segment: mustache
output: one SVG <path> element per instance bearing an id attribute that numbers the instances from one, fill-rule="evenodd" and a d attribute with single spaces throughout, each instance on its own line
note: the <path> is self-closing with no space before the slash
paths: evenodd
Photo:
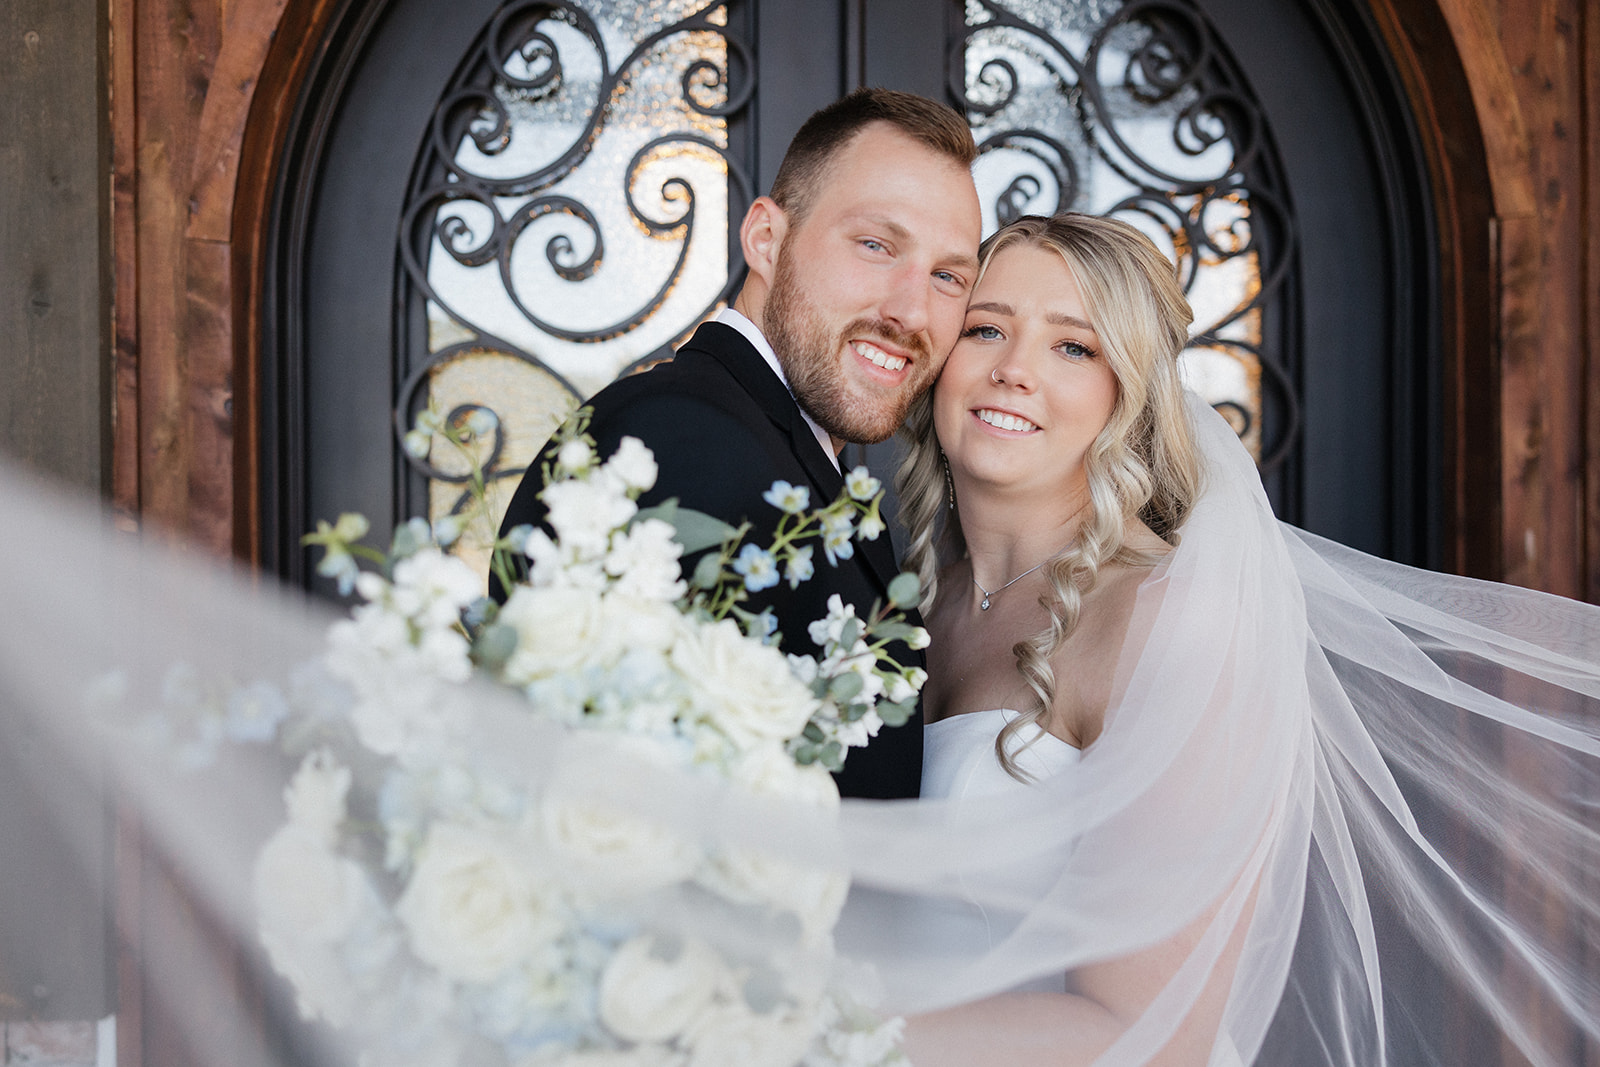
<path id="1" fill-rule="evenodd" d="M 927 358 L 931 355 L 925 335 L 905 333 L 880 320 L 865 318 L 859 318 L 848 323 L 843 332 L 846 337 L 857 337 L 869 340 L 880 340 L 894 347 L 902 349 L 919 358 Z"/>

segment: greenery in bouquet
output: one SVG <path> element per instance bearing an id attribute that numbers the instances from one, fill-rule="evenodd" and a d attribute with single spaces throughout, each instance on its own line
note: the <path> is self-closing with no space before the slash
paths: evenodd
<path id="1" fill-rule="evenodd" d="M 286 698 L 221 696 L 199 720 L 206 739 L 277 741 L 303 760 L 285 792 L 288 819 L 260 851 L 255 873 L 262 940 L 306 1013 L 348 1031 L 376 1063 L 641 1064 L 872 1065 L 901 1063 L 898 1022 L 874 1017 L 834 956 L 831 935 L 849 885 L 841 872 L 803 867 L 754 849 L 708 844 L 555 773 L 532 787 L 486 758 L 474 724 L 474 678 L 516 689 L 528 714 L 572 730 L 606 733 L 629 760 L 832 811 L 840 801 L 830 773 L 884 725 L 907 721 L 925 675 L 890 658 L 893 642 L 923 648 L 927 636 L 899 613 L 918 599 L 916 578 L 902 574 L 864 617 L 835 597 L 808 631 L 820 655 L 785 654 L 770 611 L 755 610 L 752 597 L 782 582 L 796 585 L 882 531 L 880 484 L 863 467 L 851 472 L 838 499 L 813 510 L 807 489 L 777 482 L 765 498 L 780 514 L 771 543 L 671 503 L 641 510 L 636 502 L 657 478 L 652 453 L 633 438 L 602 459 L 579 412 L 558 434 L 543 473 L 549 530 L 521 528 L 496 544 L 491 565 L 509 593 L 502 607 L 482 597 L 482 577 L 448 551 L 465 520 L 403 524 L 386 555 L 361 544 L 367 522 L 348 514 L 305 538 L 325 551 L 319 569 L 360 601 L 330 632 L 325 656 Z M 757 952 L 706 925 L 659 923 L 664 903 L 689 901 L 790 932 Z M 466 454 L 487 427 L 427 412 L 407 443 L 414 450 L 441 438 Z M 474 473 L 474 507 L 486 507 L 481 472 Z M 701 554 L 686 578 L 682 558 Z"/>

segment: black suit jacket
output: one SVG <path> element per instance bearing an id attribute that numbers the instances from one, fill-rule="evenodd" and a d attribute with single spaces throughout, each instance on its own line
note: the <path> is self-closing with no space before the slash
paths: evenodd
<path id="1" fill-rule="evenodd" d="M 702 325 L 671 361 L 612 383 L 590 401 L 594 413 L 589 428 L 602 458 L 611 455 L 624 435 L 641 439 L 653 452 L 660 471 L 654 488 L 640 498 L 641 507 L 676 498 L 680 504 L 737 525 L 748 519 L 754 524 L 749 540 L 769 544 L 781 513 L 761 498 L 776 479 L 811 488 L 812 507 L 835 499 L 844 482 L 785 387 L 761 356 L 735 328 L 713 321 Z M 806 627 L 826 614 L 827 597 L 836 592 L 864 618 L 876 600 L 885 601 L 896 567 L 887 533 L 874 542 L 857 542 L 854 556 L 831 567 L 818 546 L 815 576 L 792 591 L 785 582 L 752 598 L 751 607 L 772 606 L 787 652 L 815 652 Z M 913 716 L 903 727 L 884 727 L 865 749 L 852 749 L 837 780 L 843 795 L 878 798 L 915 797 L 919 794 L 923 737 L 920 716 Z M 501 533 L 521 524 L 544 524 L 539 463 L 535 462 L 521 481 L 506 514 Z M 922 654 L 897 644 L 889 649 L 900 663 L 923 665 Z"/>

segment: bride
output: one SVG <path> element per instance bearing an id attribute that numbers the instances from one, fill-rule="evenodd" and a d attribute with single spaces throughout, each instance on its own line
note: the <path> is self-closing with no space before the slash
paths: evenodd
<path id="1" fill-rule="evenodd" d="M 1572 1031 L 1597 1035 L 1600 998 L 1582 956 L 1597 934 L 1594 905 L 1574 873 L 1596 859 L 1596 612 L 1581 605 L 1374 561 L 1274 522 L 1248 457 L 1221 419 L 1182 391 L 1176 362 L 1192 318 L 1168 260 L 1134 228 L 1110 219 L 1072 215 L 1018 220 L 989 239 L 963 333 L 934 389 L 911 413 L 899 486 L 931 644 L 923 799 L 950 805 L 949 873 L 959 888 L 922 922 L 920 959 L 943 967 L 906 1036 L 914 1064 L 1461 1062 L 1442 1031 L 1446 1010 L 1472 1035 L 1499 1033 L 1536 1063 L 1564 1063 Z M 1492 755 L 1520 743 L 1565 776 L 1552 790 L 1501 771 Z M 1530 1025 L 1529 1003 L 1568 1017 L 1574 1030 Z M 1495 829 L 1497 818 L 1531 833 L 1521 857 Z M 1570 938 L 1540 940 L 1540 911 Z"/>

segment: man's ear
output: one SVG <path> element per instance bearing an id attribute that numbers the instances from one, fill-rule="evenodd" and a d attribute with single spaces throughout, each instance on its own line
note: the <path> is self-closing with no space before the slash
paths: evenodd
<path id="1" fill-rule="evenodd" d="M 788 219 L 782 208 L 771 197 L 761 196 L 752 202 L 744 217 L 740 229 L 741 248 L 750 273 L 760 278 L 769 289 L 772 285 L 778 256 L 788 229 Z"/>

